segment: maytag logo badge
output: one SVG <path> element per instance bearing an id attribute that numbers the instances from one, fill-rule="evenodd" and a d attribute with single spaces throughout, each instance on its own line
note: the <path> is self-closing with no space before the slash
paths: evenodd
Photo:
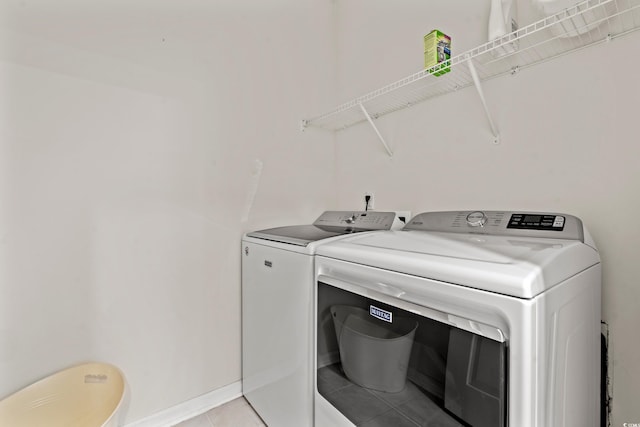
<path id="1" fill-rule="evenodd" d="M 370 305 L 370 315 L 378 319 L 391 323 L 393 322 L 393 313 L 379 308 L 372 305 Z"/>

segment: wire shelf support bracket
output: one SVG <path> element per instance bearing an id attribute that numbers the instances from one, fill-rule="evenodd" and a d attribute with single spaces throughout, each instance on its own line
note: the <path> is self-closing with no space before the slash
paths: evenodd
<path id="1" fill-rule="evenodd" d="M 389 157 L 393 157 L 393 153 L 386 141 L 379 131 L 372 118 L 362 103 L 358 103 L 359 107 L 367 120 L 372 127 L 378 138 L 383 145 L 389 156 Z"/>
<path id="2" fill-rule="evenodd" d="M 486 101 L 480 80 L 472 60 L 470 57 L 467 60 L 469 71 L 475 86 L 488 121 L 491 131 L 493 135 L 493 144 L 500 144 L 500 136 L 494 123 L 486 103 Z"/>

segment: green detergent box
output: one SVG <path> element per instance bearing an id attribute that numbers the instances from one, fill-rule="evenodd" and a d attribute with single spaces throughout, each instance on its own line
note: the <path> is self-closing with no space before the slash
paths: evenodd
<path id="1" fill-rule="evenodd" d="M 445 61 L 451 60 L 451 38 L 437 29 L 431 32 L 424 36 L 424 57 L 425 69 L 429 69 Z M 450 66 L 447 66 L 432 73 L 436 76 L 438 76 L 450 72 Z"/>

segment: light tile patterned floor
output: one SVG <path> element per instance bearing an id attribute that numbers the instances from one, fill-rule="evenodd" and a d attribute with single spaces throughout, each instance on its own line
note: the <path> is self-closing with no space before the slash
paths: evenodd
<path id="1" fill-rule="evenodd" d="M 240 397 L 194 418 L 185 421 L 174 427 L 267 427 L 244 398 Z"/>

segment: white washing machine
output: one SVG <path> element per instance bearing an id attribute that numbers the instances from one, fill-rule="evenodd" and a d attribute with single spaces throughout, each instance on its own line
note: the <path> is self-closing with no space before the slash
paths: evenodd
<path id="1" fill-rule="evenodd" d="M 314 253 L 319 245 L 353 233 L 375 230 L 390 230 L 404 225 L 395 213 L 371 211 L 360 212 L 348 211 L 329 211 L 324 213 L 311 225 L 288 226 L 247 233 L 242 240 L 242 382 L 243 394 L 269 427 L 301 427 L 313 425 L 313 317 Z"/>
<path id="2" fill-rule="evenodd" d="M 403 230 L 348 237 L 319 247 L 316 256 L 316 344 L 314 398 L 316 427 L 365 426 L 583 427 L 599 425 L 600 371 L 601 270 L 599 253 L 579 218 L 566 214 L 492 211 L 488 212 L 441 212 L 417 214 Z"/>

